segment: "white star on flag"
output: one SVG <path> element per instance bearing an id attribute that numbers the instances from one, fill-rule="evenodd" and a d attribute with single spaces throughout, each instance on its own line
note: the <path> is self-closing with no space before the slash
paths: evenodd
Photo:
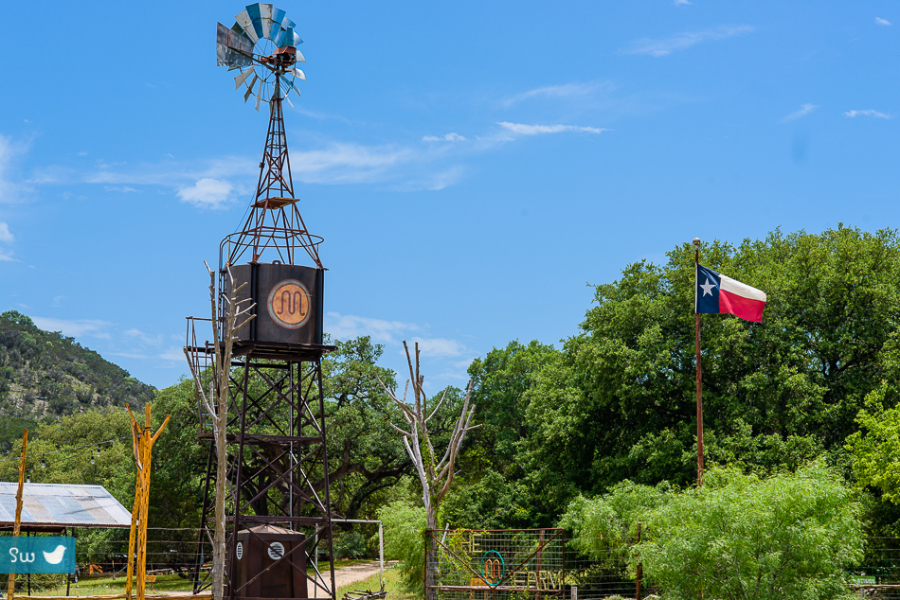
<path id="1" fill-rule="evenodd" d="M 708 277 L 705 284 L 700 286 L 704 291 L 703 296 L 712 295 L 712 289 L 716 289 L 716 285 L 710 282 Z"/>

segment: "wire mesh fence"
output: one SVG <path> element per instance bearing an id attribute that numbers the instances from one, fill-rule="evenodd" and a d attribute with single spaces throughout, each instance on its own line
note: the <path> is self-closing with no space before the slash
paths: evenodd
<path id="1" fill-rule="evenodd" d="M 427 539 L 436 549 L 435 556 L 425 564 L 435 575 L 434 585 L 426 590 L 428 599 L 441 600 L 522 600 L 534 598 L 564 597 L 565 573 L 565 542 L 564 531 L 560 529 L 539 529 L 535 530 L 428 530 Z"/>
<path id="2" fill-rule="evenodd" d="M 646 598 L 662 594 L 662 590 L 649 579 L 636 577 L 635 565 L 629 566 L 627 550 L 609 548 L 599 556 L 586 556 L 578 551 L 571 540 L 566 541 L 561 529 L 542 530 L 506 530 L 482 531 L 472 530 L 428 530 L 428 541 L 436 545 L 436 559 L 427 565 L 435 574 L 434 586 L 427 593 L 428 600 L 523 600 L 553 597 L 562 600 L 600 600 Z M 845 580 L 860 597 L 875 600 L 900 600 L 900 537 L 868 537 L 866 541 L 864 558 L 861 565 L 846 569 Z"/>
<path id="3" fill-rule="evenodd" d="M 637 583 L 633 573 L 629 571 L 626 552 L 622 550 L 606 549 L 601 557 L 588 557 L 578 552 L 569 541 L 566 550 L 567 569 L 566 578 L 567 599 L 588 600 L 596 600 L 616 597 L 629 598 L 636 598 Z M 644 581 L 644 597 L 656 590 L 648 590 Z"/>

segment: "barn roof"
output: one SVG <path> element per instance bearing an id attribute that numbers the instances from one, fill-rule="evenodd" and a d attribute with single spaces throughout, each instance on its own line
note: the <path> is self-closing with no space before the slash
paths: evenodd
<path id="1" fill-rule="evenodd" d="M 21 521 L 23 530 L 58 529 L 66 527 L 122 528 L 131 526 L 131 514 L 104 487 L 97 485 L 84 485 L 25 483 L 23 493 L 23 506 Z M 14 525 L 16 503 L 17 483 L 0 482 L 0 527 L 5 529 Z"/>

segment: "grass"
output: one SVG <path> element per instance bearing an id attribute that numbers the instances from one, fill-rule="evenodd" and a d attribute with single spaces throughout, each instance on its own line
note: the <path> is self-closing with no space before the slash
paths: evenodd
<path id="1" fill-rule="evenodd" d="M 109 578 L 82 578 L 79 582 L 70 584 L 70 595 L 100 595 L 121 594 L 125 592 L 126 578 L 123 574 L 115 579 Z M 179 591 L 192 591 L 192 583 L 189 579 L 185 579 L 173 574 L 168 575 L 158 575 L 155 583 L 147 585 L 147 593 L 161 593 Z M 58 586 L 36 590 L 33 585 L 32 589 L 33 595 L 61 596 L 66 594 L 65 580 Z"/>
<path id="2" fill-rule="evenodd" d="M 125 594 L 126 577 L 124 573 L 115 579 L 109 578 L 82 578 L 79 582 L 70 584 L 70 596 Z M 157 575 L 156 582 L 147 586 L 147 593 L 186 592 L 192 590 L 193 582 L 174 574 Z M 32 595 L 61 596 L 66 594 L 65 576 L 33 576 Z M 372 578 L 352 584 L 345 589 L 339 587 L 338 596 L 351 589 L 369 589 L 376 590 L 380 587 L 377 575 Z M 373 562 L 371 559 L 335 561 L 336 570 L 352 565 Z M 22 587 L 18 594 L 26 594 L 25 576 L 18 575 L 17 582 L 21 581 Z M 393 568 L 385 572 L 386 581 L 390 581 L 389 574 L 393 571 L 393 579 L 399 582 L 399 576 Z M 392 592 L 389 597 L 404 600 L 407 596 L 397 596 Z M 319 565 L 327 570 L 327 563 Z M 312 575 L 314 570 L 308 569 L 308 573 Z M 414 596 L 408 596 L 411 600 Z"/>
<path id="3" fill-rule="evenodd" d="M 385 569 L 385 588 L 388 600 L 419 600 L 418 596 L 405 590 L 401 581 L 399 569 L 395 567 Z M 352 583 L 337 589 L 337 598 L 341 599 L 345 593 L 361 590 L 377 591 L 381 588 L 378 573 L 364 580 Z"/>

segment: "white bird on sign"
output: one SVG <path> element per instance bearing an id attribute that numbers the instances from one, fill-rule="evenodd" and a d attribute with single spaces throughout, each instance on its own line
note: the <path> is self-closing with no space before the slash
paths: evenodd
<path id="1" fill-rule="evenodd" d="M 56 549 L 52 552 L 43 552 L 43 555 L 47 563 L 54 565 L 59 564 L 63 559 L 66 548 L 64 545 L 58 545 Z"/>

